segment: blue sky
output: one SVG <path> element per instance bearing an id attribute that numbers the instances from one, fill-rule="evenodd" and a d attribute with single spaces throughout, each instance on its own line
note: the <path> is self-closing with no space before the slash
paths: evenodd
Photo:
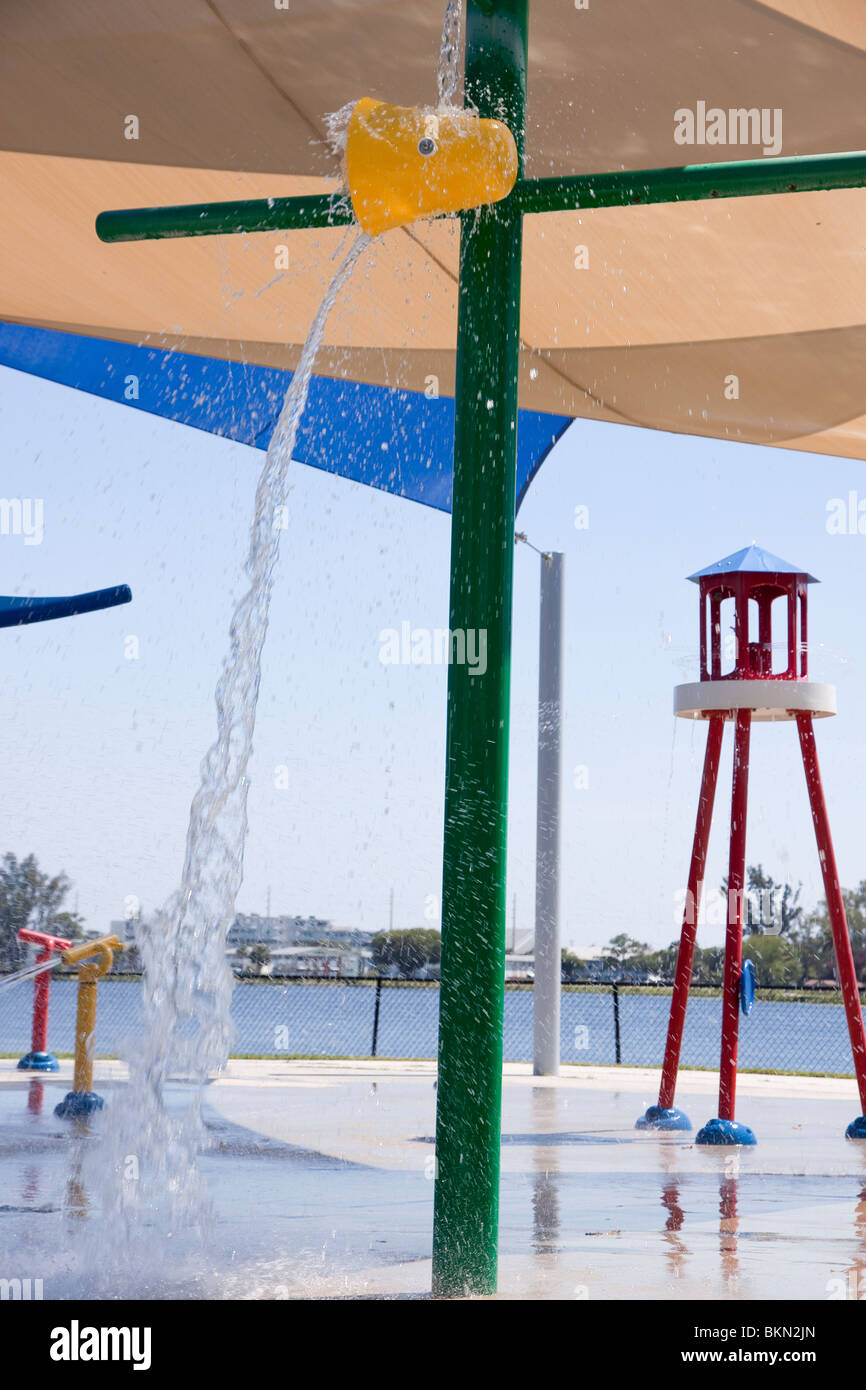
<path id="1" fill-rule="evenodd" d="M 67 871 L 88 926 L 104 928 L 134 894 L 147 912 L 170 894 L 180 873 L 189 804 L 214 727 L 213 692 L 241 570 L 261 453 L 6 369 L 0 369 L 0 449 L 3 497 L 44 498 L 44 539 L 29 547 L 22 536 L 0 535 L 1 589 L 13 594 L 72 592 L 127 581 L 134 604 L 111 612 L 2 633 L 0 851 L 35 852 L 46 869 Z M 823 582 L 810 590 L 811 673 L 839 685 L 839 717 L 818 724 L 818 743 L 842 879 L 847 886 L 866 876 L 862 799 L 866 773 L 866 621 L 866 536 L 827 533 L 827 502 L 866 485 L 855 462 L 577 421 L 552 453 L 531 489 L 518 520 L 534 545 L 567 553 L 563 936 L 572 945 L 602 942 L 621 930 L 660 946 L 678 935 L 675 902 L 688 868 L 705 729 L 672 717 L 671 687 L 697 676 L 697 590 L 684 576 L 753 540 L 811 571 Z M 241 910 L 285 912 L 312 913 L 371 931 L 386 925 L 391 887 L 397 926 L 438 925 L 446 668 L 385 666 L 378 659 L 383 628 L 447 626 L 449 517 L 300 465 L 296 467 L 267 644 L 249 807 L 250 827 Z M 820 897 L 821 884 L 795 730 L 786 724 L 754 730 L 748 856 L 779 876 L 802 880 L 808 904 Z M 538 557 L 516 547 L 509 903 L 516 892 L 518 930 L 531 929 L 533 898 Z M 730 792 L 730 732 L 726 743 L 707 879 L 715 885 L 726 871 L 726 824 Z M 589 506 L 589 530 L 573 527 L 578 505 Z M 574 787 L 575 766 L 588 770 L 588 788 Z M 708 926 L 701 940 L 720 940 L 720 928 Z"/>

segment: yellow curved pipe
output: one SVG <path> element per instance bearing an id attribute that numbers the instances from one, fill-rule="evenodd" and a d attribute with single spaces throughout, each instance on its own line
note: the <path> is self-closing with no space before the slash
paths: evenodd
<path id="1" fill-rule="evenodd" d="M 355 215 L 363 230 L 372 236 L 422 218 L 460 211 L 499 201 L 509 194 L 517 179 L 518 157 L 513 135 L 505 124 L 460 110 L 399 107 L 364 97 L 355 106 L 349 121 L 346 148 L 349 189 Z"/>
<path id="2" fill-rule="evenodd" d="M 61 954 L 61 959 L 66 965 L 79 964 L 73 1091 L 77 1093 L 91 1093 L 93 1084 L 93 1043 L 95 1028 L 97 1000 L 97 982 L 112 967 L 114 950 L 123 950 L 123 944 L 117 936 L 110 935 L 84 942 L 70 948 Z M 98 959 L 90 960 L 94 955 Z"/>
<path id="3" fill-rule="evenodd" d="M 115 935 L 110 935 L 105 937 L 92 939 L 71 947 L 61 954 L 61 961 L 70 966 L 97 954 L 103 958 L 108 957 L 108 964 L 98 973 L 103 974 L 109 969 L 113 959 L 112 951 L 123 949 L 123 942 Z"/>

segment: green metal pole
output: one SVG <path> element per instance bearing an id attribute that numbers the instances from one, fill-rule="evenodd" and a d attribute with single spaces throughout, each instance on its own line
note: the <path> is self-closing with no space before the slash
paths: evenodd
<path id="1" fill-rule="evenodd" d="M 498 1237 L 510 666 L 521 258 L 521 215 L 513 196 L 501 204 L 462 215 L 452 519 L 450 628 L 486 645 L 486 669 L 455 661 L 449 667 L 442 909 L 442 939 L 432 1292 L 441 1297 L 494 1293 L 496 1286 Z M 484 115 L 506 121 L 523 152 L 528 0 L 469 0 L 466 21 L 466 98 Z"/>
<path id="2" fill-rule="evenodd" d="M 519 180 L 511 198 L 523 214 L 630 205 L 866 187 L 866 151 L 855 151 L 836 154 L 741 161 L 646 170 L 566 175 L 542 179 Z M 96 217 L 96 234 L 105 242 L 114 242 L 349 225 L 354 219 L 348 195 L 337 193 L 280 198 L 107 211 Z M 499 114 L 499 103 L 491 104 Z"/>
<path id="3" fill-rule="evenodd" d="M 513 194 L 524 214 L 630 205 L 842 189 L 866 186 L 866 151 L 834 154 L 740 161 L 646 170 L 581 174 L 522 181 Z"/>
<path id="4" fill-rule="evenodd" d="M 351 204 L 345 194 L 312 194 L 293 197 L 105 211 L 97 216 L 95 226 L 98 237 L 106 243 L 169 238 L 285 230 L 351 224 L 354 219 Z"/>

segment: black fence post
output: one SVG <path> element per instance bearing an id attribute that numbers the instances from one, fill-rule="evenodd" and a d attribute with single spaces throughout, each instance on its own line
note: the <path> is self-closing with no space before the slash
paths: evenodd
<path id="1" fill-rule="evenodd" d="M 377 1053 L 378 1032 L 379 1028 L 380 1006 L 382 983 L 381 975 L 376 981 L 373 1031 L 371 1049 L 371 1057 L 375 1057 Z"/>
<path id="2" fill-rule="evenodd" d="M 620 1020 L 619 991 L 619 982 L 613 982 L 612 988 L 615 1040 L 615 1061 L 617 1065 L 621 1064 L 621 1043 Z"/>

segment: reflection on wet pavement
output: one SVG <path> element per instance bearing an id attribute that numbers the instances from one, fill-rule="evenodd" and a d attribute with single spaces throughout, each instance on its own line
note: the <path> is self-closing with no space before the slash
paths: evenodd
<path id="1" fill-rule="evenodd" d="M 851 1101 L 831 1085 L 793 1100 L 783 1092 L 742 1099 L 760 1141 L 754 1150 L 699 1150 L 690 1134 L 639 1133 L 632 1128 L 643 1097 L 634 1089 L 587 1088 L 578 1075 L 555 1080 L 514 1074 L 505 1077 L 501 1205 L 501 1297 L 614 1299 L 824 1299 L 862 1297 L 866 1290 L 866 1148 L 843 1140 Z M 365 1072 L 358 1064 L 232 1064 L 226 1076 L 206 1089 L 209 1146 L 199 1159 L 215 1215 L 204 1242 L 193 1232 L 166 1232 L 159 1260 L 117 1276 L 115 1296 L 245 1298 L 422 1295 L 428 1287 L 432 1210 L 434 1082 L 433 1070 L 393 1064 Z M 100 1233 L 102 1194 L 93 1176 L 119 1075 L 104 1081 L 107 1108 L 82 1128 L 55 1118 L 52 1103 L 69 1088 L 64 1075 L 32 1081 L 0 1072 L 0 1274 L 42 1277 L 48 1298 L 105 1295 L 106 1269 L 98 1280 L 77 1255 L 82 1230 Z M 100 1245 L 110 1266 L 113 1233 L 105 1229 Z M 713 1076 L 703 1080 L 708 1101 L 713 1095 Z"/>

